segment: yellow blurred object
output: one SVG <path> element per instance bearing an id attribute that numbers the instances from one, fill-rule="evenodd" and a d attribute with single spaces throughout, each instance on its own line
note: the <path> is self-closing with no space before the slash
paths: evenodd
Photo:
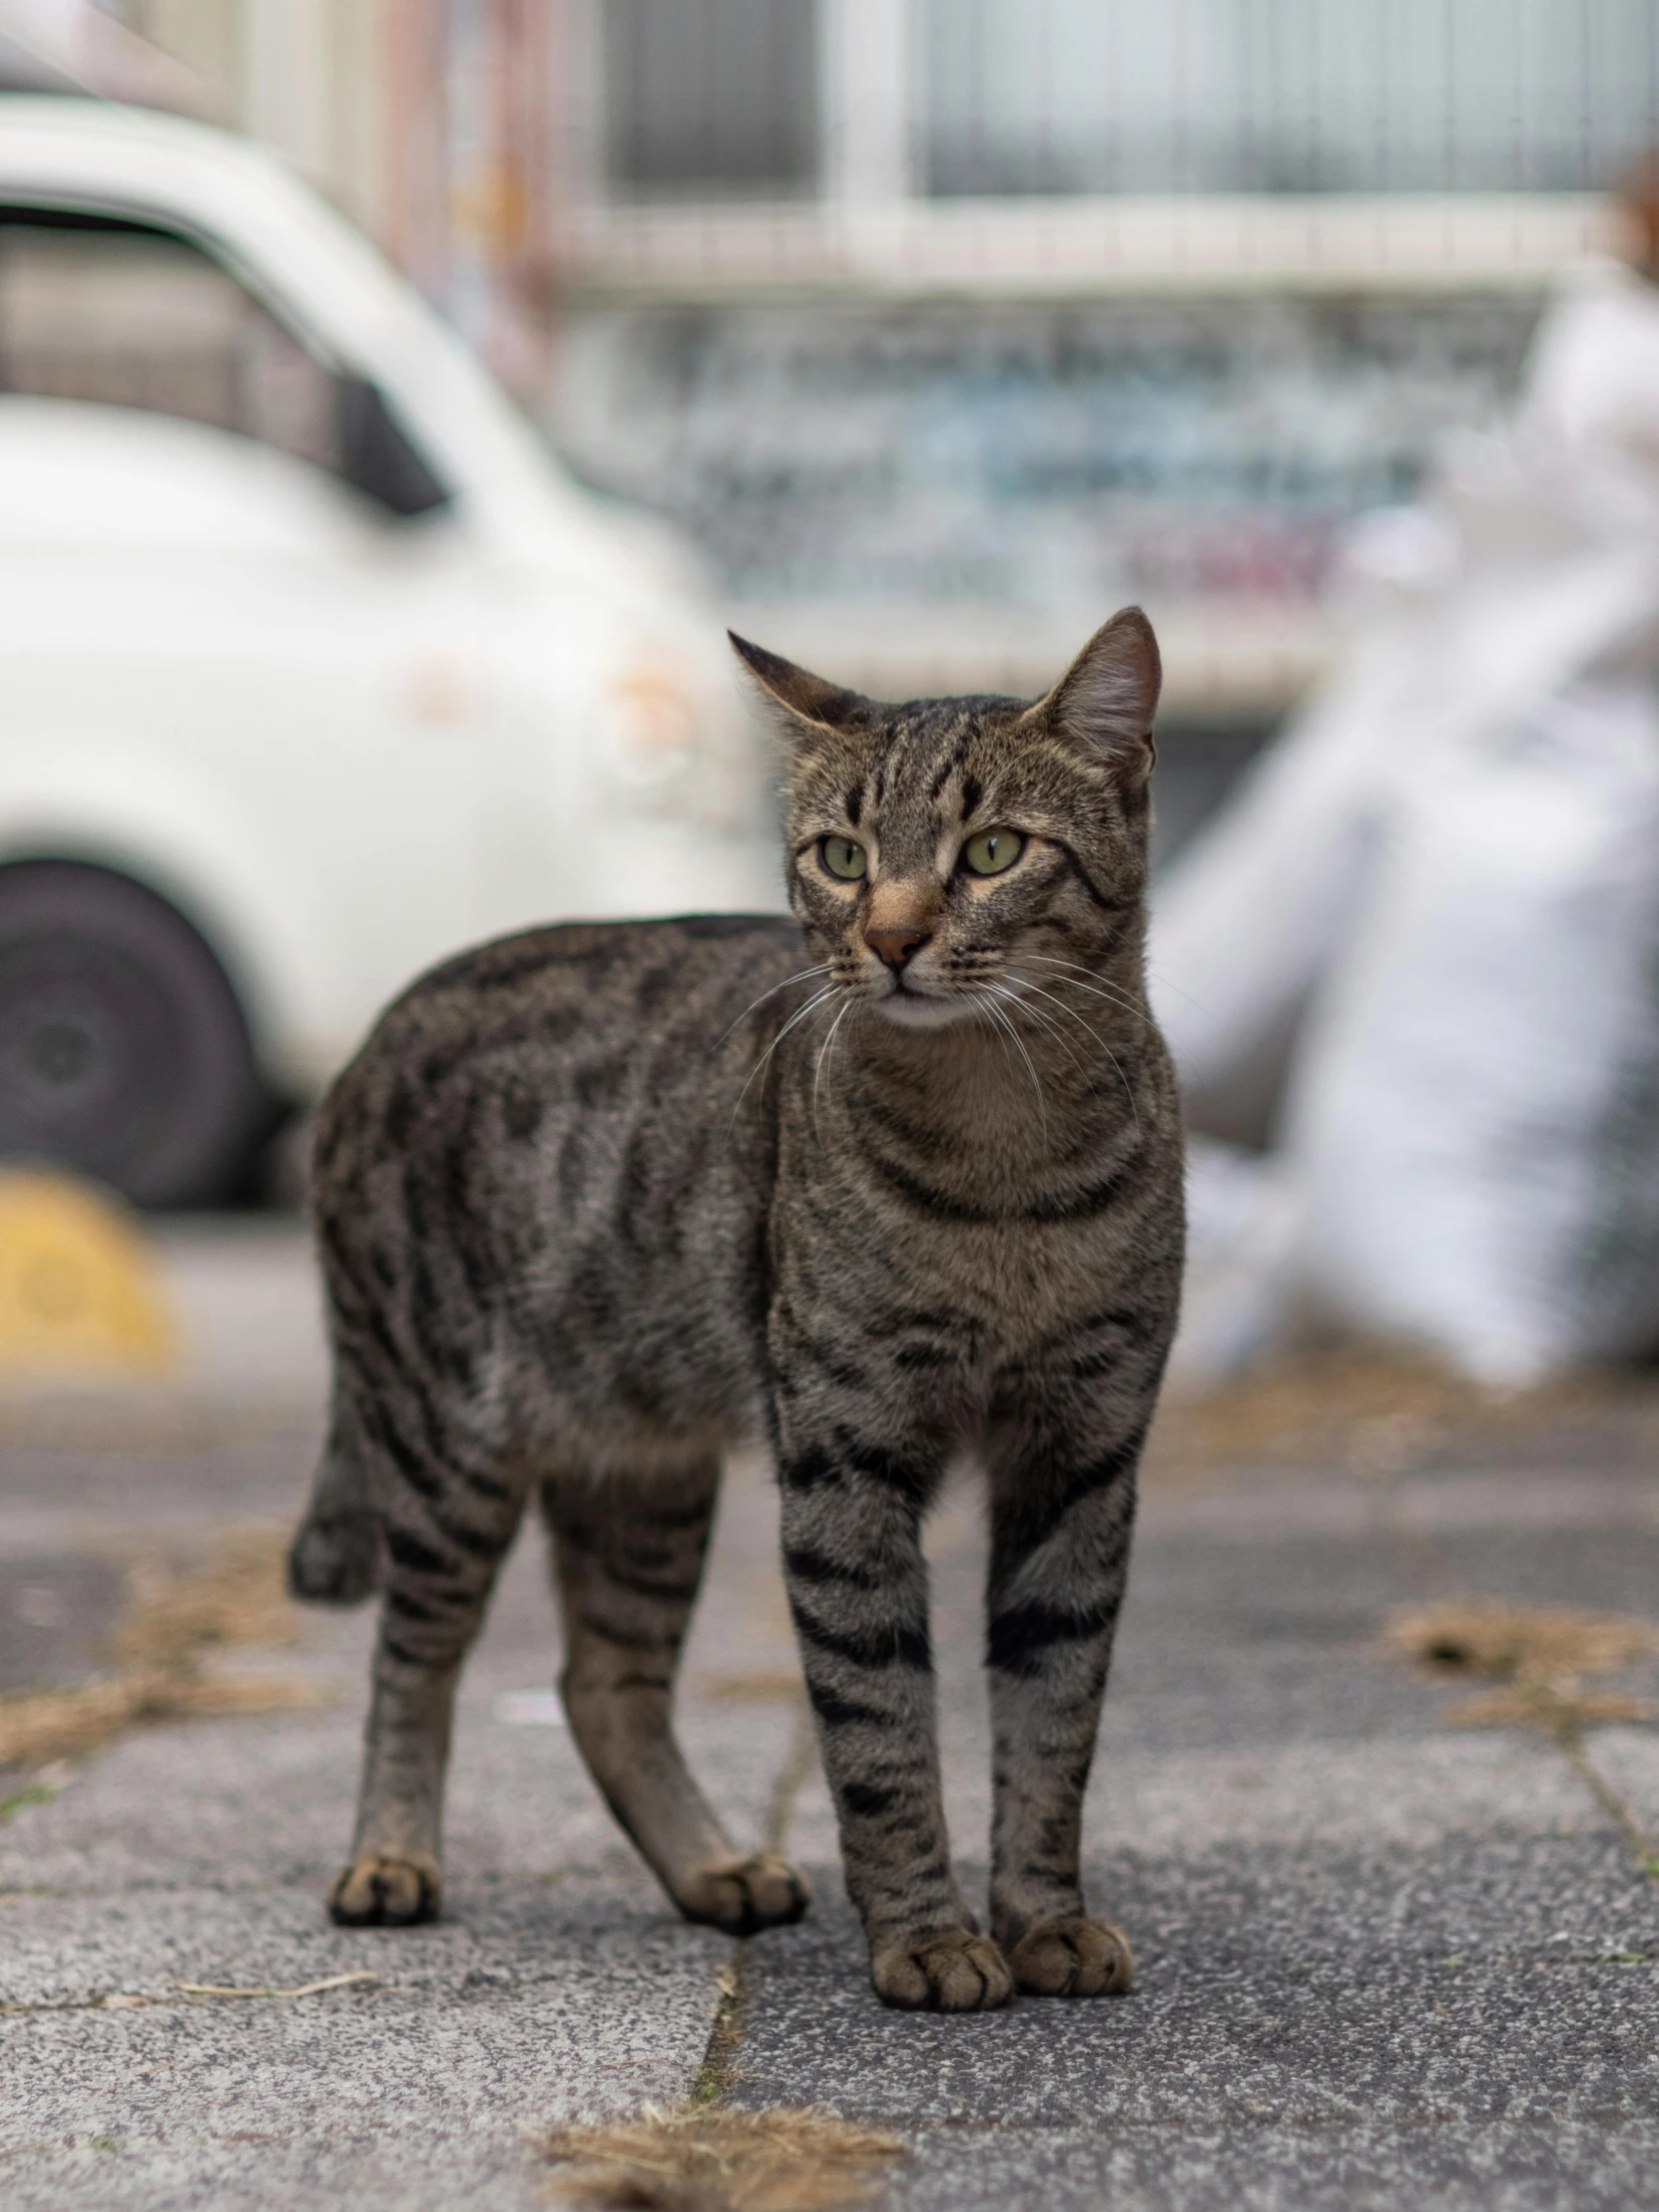
<path id="1" fill-rule="evenodd" d="M 167 1375 L 177 1369 L 181 1351 L 180 1332 L 152 1255 L 139 1231 L 115 1200 L 68 1177 L 44 1171 L 0 1172 L 0 1379 Z"/>

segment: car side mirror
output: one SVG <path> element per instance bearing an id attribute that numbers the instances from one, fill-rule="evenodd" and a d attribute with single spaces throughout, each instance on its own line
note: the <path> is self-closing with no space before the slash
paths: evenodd
<path id="1" fill-rule="evenodd" d="M 368 378 L 345 376 L 338 380 L 339 473 L 346 482 L 400 516 L 415 516 L 450 503 L 453 493 L 437 479 L 392 412 L 379 386 Z"/>

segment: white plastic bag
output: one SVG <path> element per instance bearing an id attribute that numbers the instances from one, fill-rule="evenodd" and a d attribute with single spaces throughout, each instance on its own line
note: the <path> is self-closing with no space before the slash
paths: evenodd
<path id="1" fill-rule="evenodd" d="M 1264 1135 L 1291 1040 L 1311 987 L 1341 944 L 1366 893 L 1376 813 L 1389 764 L 1391 734 L 1409 717 L 1405 706 L 1425 648 L 1408 625 L 1368 640 L 1256 767 L 1242 791 L 1159 879 L 1154 888 L 1148 955 L 1151 1000 L 1180 1072 L 1190 1114 L 1209 1134 L 1249 1144 Z"/>
<path id="2" fill-rule="evenodd" d="M 1203 1366 L 1271 1330 L 1275 1306 L 1312 1294 L 1344 1319 L 1423 1339 L 1481 1375 L 1521 1379 L 1582 1358 L 1659 1347 L 1659 735 L 1651 694 L 1629 671 L 1659 662 L 1659 288 L 1600 265 L 1564 281 L 1540 328 L 1520 409 L 1507 430 L 1448 441 L 1426 511 L 1372 527 L 1372 568 L 1411 605 L 1374 626 L 1221 817 L 1156 886 L 1149 965 L 1154 1004 L 1176 1055 L 1194 1121 L 1216 1134 L 1285 1140 L 1247 1195 L 1194 1188 L 1231 1230 L 1195 1259 L 1189 1348 Z"/>
<path id="3" fill-rule="evenodd" d="M 1286 1154 L 1301 1206 L 1300 1281 L 1343 1320 L 1431 1343 L 1464 1369 L 1489 1380 L 1519 1382 L 1582 1359 L 1645 1350 L 1659 1343 L 1659 714 L 1644 682 L 1583 679 L 1447 746 L 1395 788 L 1363 921 L 1324 983 L 1304 1031 L 1287 1107 Z"/>
<path id="4" fill-rule="evenodd" d="M 1378 629 L 1265 757 L 1244 790 L 1155 886 L 1148 946 L 1152 1003 L 1173 1051 L 1197 1125 L 1228 1138 L 1261 1135 L 1263 1067 L 1276 1074 L 1312 990 L 1338 960 L 1373 895 L 1374 871 L 1395 801 L 1435 775 L 1442 757 L 1485 728 L 1501 727 L 1628 642 L 1653 616 L 1659 593 L 1647 548 L 1638 545 L 1471 579 L 1445 603 Z"/>
<path id="5" fill-rule="evenodd" d="M 1284 1325 L 1297 1252 L 1299 1213 L 1284 1161 L 1200 1139 L 1188 1143 L 1186 1184 L 1188 1236 L 1180 1328 L 1171 1355 L 1169 1378 L 1175 1388 L 1204 1389 L 1246 1367 L 1271 1350 Z"/>

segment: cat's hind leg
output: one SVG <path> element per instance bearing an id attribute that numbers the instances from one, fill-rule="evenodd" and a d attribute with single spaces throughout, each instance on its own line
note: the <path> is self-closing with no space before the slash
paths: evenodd
<path id="1" fill-rule="evenodd" d="M 374 1489 L 384 1501 L 380 1524 L 382 1596 L 357 1819 L 350 1859 L 329 1893 L 329 1914 L 339 1925 L 406 1925 L 434 1919 L 442 1906 L 441 1817 L 454 1696 L 463 1659 L 481 1624 L 495 1577 L 521 1518 L 529 1483 L 471 1462 L 469 1454 L 434 1454 L 430 1437 L 416 1447 L 414 1425 L 391 1427 L 384 1406 L 364 1426 L 390 1460 Z"/>
<path id="2" fill-rule="evenodd" d="M 735 1850 L 685 1762 L 673 1728 L 674 1685 L 682 1644 L 700 1583 L 718 1488 L 719 1460 L 709 1457 L 647 1479 L 577 1473 L 542 1486 L 565 1629 L 565 1664 L 560 1686 L 575 1741 L 607 1803 L 683 1915 L 740 1936 L 801 1919 L 812 1899 L 807 1879 L 782 1858 L 766 1852 L 743 1856 Z"/>

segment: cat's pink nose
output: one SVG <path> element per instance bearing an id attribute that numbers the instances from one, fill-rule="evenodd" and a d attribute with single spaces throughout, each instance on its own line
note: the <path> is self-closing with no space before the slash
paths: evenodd
<path id="1" fill-rule="evenodd" d="M 869 928 L 864 931 L 865 942 L 885 964 L 894 969 L 901 968 L 917 948 L 929 941 L 930 932 L 921 928 L 897 926 Z"/>

